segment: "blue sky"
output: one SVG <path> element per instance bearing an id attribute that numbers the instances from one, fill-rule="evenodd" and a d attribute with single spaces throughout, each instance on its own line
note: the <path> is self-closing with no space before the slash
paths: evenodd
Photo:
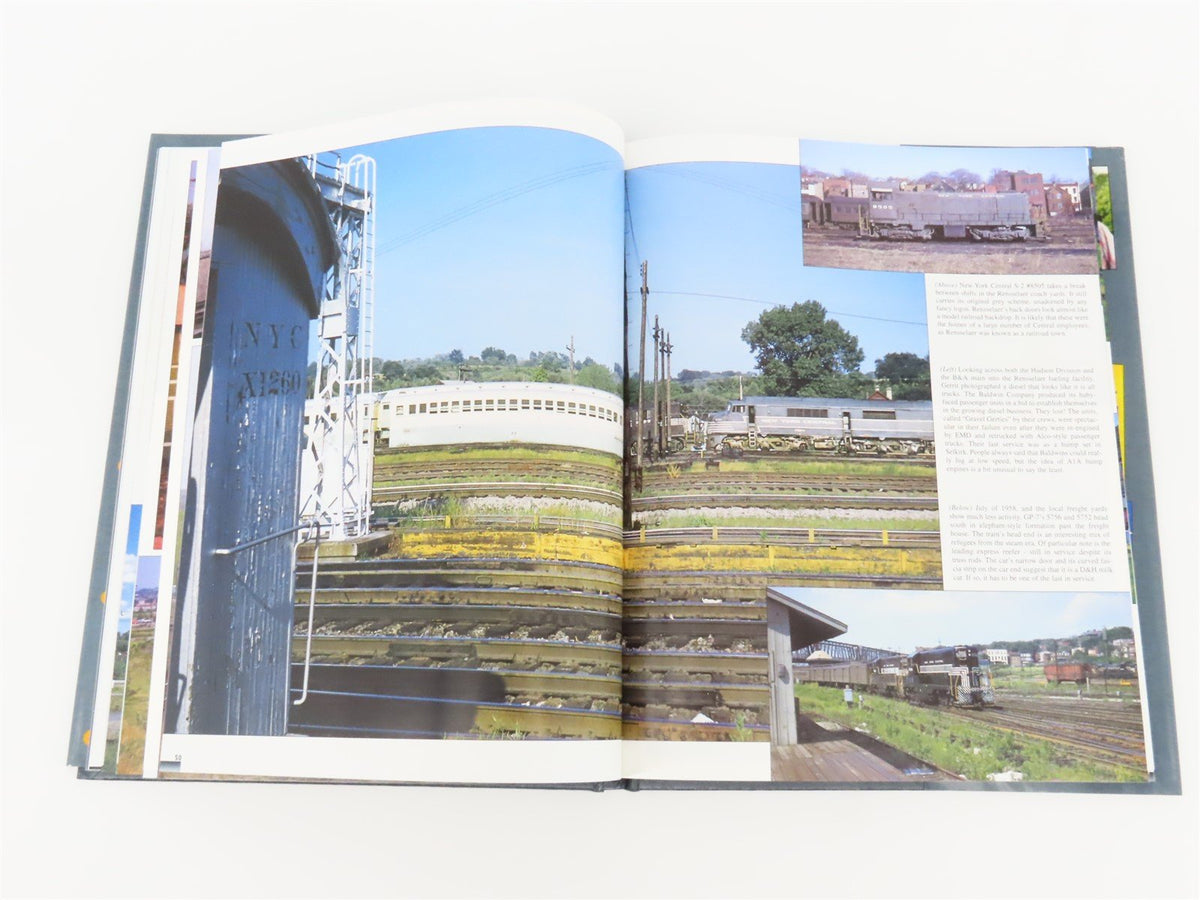
<path id="1" fill-rule="evenodd" d="M 600 141 L 560 130 L 494 126 L 418 135 L 339 151 L 345 160 L 360 151 L 377 159 L 377 188 L 375 356 L 386 359 L 430 356 L 457 348 L 471 356 L 491 344 L 524 359 L 532 349 L 563 351 L 574 334 L 577 360 L 590 356 L 607 366 L 620 361 L 622 350 L 622 163 L 616 151 Z"/>
<path id="2" fill-rule="evenodd" d="M 911 653 L 918 646 L 1070 637 L 1091 629 L 1132 625 L 1132 605 L 1129 593 L 1057 593 L 1035 592 L 903 591 L 781 588 L 785 594 L 848 625 L 847 633 L 836 640 Z"/>
<path id="3" fill-rule="evenodd" d="M 801 166 L 836 174 L 852 170 L 876 178 L 898 177 L 917 178 L 932 170 L 944 174 L 962 168 L 979 174 L 986 181 L 993 169 L 1022 170 L 1041 173 L 1048 182 L 1055 175 L 1060 182 L 1083 182 L 1089 180 L 1088 153 L 1085 148 L 992 148 L 882 145 L 805 140 L 800 142 Z"/>
<path id="4" fill-rule="evenodd" d="M 864 352 L 863 371 L 872 371 L 875 360 L 888 352 L 928 353 L 923 276 L 918 274 L 807 268 L 802 265 L 799 171 L 795 166 L 724 162 L 667 164 L 634 169 L 627 176 L 631 226 L 626 231 L 630 326 L 630 369 L 636 371 L 640 305 L 639 260 L 649 261 L 648 334 L 656 314 L 672 336 L 672 373 L 685 369 L 754 371 L 754 359 L 741 336 L 742 328 L 772 306 L 815 299 L 857 339 Z"/>

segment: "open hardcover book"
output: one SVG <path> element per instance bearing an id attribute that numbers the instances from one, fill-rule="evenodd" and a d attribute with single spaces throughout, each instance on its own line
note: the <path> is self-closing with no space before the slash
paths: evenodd
<path id="1" fill-rule="evenodd" d="M 627 143 L 610 120 L 559 105 L 447 106 L 302 133 L 227 141 L 162 137 L 153 142 L 87 623 L 69 761 L 89 776 L 617 786 L 1071 786 L 1086 790 L 1178 791 L 1178 767 L 1149 468 L 1122 154 L 1116 149 L 883 146 L 796 139 L 675 138 Z"/>

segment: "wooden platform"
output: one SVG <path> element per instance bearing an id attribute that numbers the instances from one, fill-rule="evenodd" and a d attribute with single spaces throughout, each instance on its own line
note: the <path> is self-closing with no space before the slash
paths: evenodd
<path id="1" fill-rule="evenodd" d="M 911 780 L 904 773 L 848 740 L 832 740 L 819 743 L 772 747 L 771 754 L 772 780 L 781 781 L 831 782 L 890 782 Z"/>
<path id="2" fill-rule="evenodd" d="M 807 782 L 914 782 L 946 779 L 945 775 L 869 737 L 831 723 L 819 723 L 802 716 L 799 722 L 799 744 L 771 747 L 772 780 Z M 882 757 L 896 758 L 904 768 L 892 764 Z"/>

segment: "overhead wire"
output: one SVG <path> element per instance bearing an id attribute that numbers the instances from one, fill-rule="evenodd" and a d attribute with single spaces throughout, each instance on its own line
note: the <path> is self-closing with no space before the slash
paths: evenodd
<path id="1" fill-rule="evenodd" d="M 692 291 L 676 291 L 653 289 L 650 293 L 655 294 L 699 297 L 713 299 L 748 302 L 771 307 L 787 305 L 777 301 L 764 300 L 757 298 Z M 923 321 L 905 320 L 838 311 L 830 309 L 826 309 L 827 314 L 848 318 L 857 318 L 890 323 L 926 327 L 927 323 Z"/>

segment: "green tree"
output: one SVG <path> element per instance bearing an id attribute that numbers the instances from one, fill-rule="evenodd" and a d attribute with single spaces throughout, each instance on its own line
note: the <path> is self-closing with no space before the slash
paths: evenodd
<path id="1" fill-rule="evenodd" d="M 1094 176 L 1095 214 L 1110 230 L 1114 229 L 1112 209 L 1111 192 L 1108 173 L 1101 173 Z"/>
<path id="2" fill-rule="evenodd" d="M 620 393 L 618 382 L 611 370 L 594 362 L 592 362 L 583 366 L 576 376 L 576 382 L 581 385 L 606 391 L 616 394 Z"/>
<path id="3" fill-rule="evenodd" d="M 874 375 L 877 380 L 884 382 L 893 389 L 893 398 L 900 400 L 931 400 L 930 371 L 929 359 L 909 352 L 892 352 L 875 361 Z"/>
<path id="4" fill-rule="evenodd" d="M 453 349 L 448 355 L 448 361 L 455 365 L 459 365 L 463 363 L 465 358 L 461 349 Z"/>
<path id="5" fill-rule="evenodd" d="M 768 309 L 742 330 L 742 338 L 750 345 L 762 377 L 762 389 L 769 394 L 804 396 L 856 396 L 869 381 L 858 370 L 864 358 L 856 337 L 848 332 L 835 320 L 827 318 L 825 308 L 816 300 Z"/>

